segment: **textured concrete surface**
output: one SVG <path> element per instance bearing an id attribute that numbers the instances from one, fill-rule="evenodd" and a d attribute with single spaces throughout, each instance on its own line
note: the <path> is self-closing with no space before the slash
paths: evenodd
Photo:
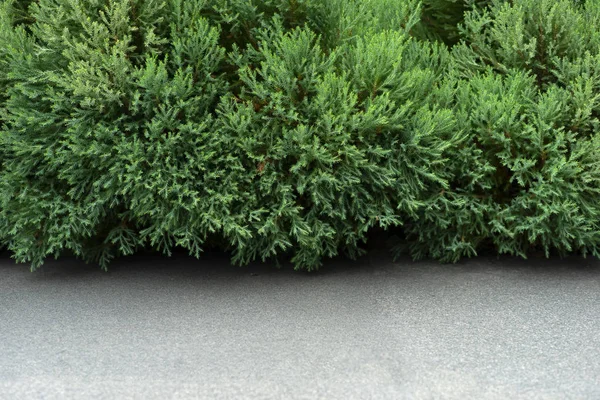
<path id="1" fill-rule="evenodd" d="M 289 269 L 277 270 L 265 266 L 231 267 L 222 255 L 210 255 L 199 261 L 180 255 L 169 258 L 140 256 L 118 260 L 108 274 L 70 258 L 49 262 L 42 270 L 31 274 L 26 266 L 14 264 L 6 255 L 0 258 L 0 399 L 156 398 L 279 399 L 600 399 L 600 263 L 592 259 L 530 260 L 483 258 L 445 267 L 434 263 L 393 262 L 383 253 L 375 253 L 354 263 L 340 260 L 330 262 L 321 274 L 296 273 Z"/>

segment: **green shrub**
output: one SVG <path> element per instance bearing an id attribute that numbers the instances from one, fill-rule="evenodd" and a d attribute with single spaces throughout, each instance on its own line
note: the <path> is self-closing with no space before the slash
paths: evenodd
<path id="1" fill-rule="evenodd" d="M 53 0 L 26 1 L 0 0 L 0 224 L 0 237 L 18 261 L 39 267 L 47 256 L 68 252 L 106 267 L 112 258 L 148 247 L 169 254 L 176 245 L 198 257 L 207 246 L 229 251 L 237 264 L 289 255 L 296 268 L 317 269 L 325 258 L 341 254 L 356 258 L 373 229 L 401 228 L 403 245 L 415 256 L 455 261 L 486 247 L 524 256 L 533 250 L 597 253 L 600 236 L 598 139 L 600 7 L 597 2 L 533 0 L 435 0 L 398 2 L 391 0 Z"/>
<path id="2" fill-rule="evenodd" d="M 335 256 L 340 249 L 353 257 L 361 252 L 359 247 L 370 227 L 397 225 L 418 207 L 422 191 L 430 185 L 443 185 L 443 152 L 453 144 L 451 111 L 430 106 L 436 82 L 448 60 L 448 52 L 437 46 L 417 43 L 404 33 L 418 16 L 385 13 L 383 7 L 364 9 L 346 2 L 328 3 L 337 13 L 310 12 L 314 5 L 294 2 L 261 2 L 260 9 L 247 2 L 172 1 L 77 1 L 41 0 L 29 8 L 33 22 L 21 44 L 5 34 L 14 81 L 8 90 L 6 126 L 2 139 L 9 153 L 2 181 L 2 219 L 10 248 L 18 259 L 39 267 L 47 255 L 59 255 L 64 249 L 105 266 L 114 255 L 130 254 L 145 244 L 168 253 L 174 245 L 184 246 L 197 256 L 206 240 L 232 251 L 236 262 L 243 263 L 292 251 L 297 267 L 316 268 L 323 256 Z M 396 21 L 406 24 L 401 30 L 385 30 Z"/>
<path id="3" fill-rule="evenodd" d="M 11 70 L 11 66 L 9 61 L 11 56 L 11 51 L 17 51 L 23 43 L 24 32 L 20 29 L 15 29 L 16 24 L 22 22 L 22 8 L 24 5 L 20 3 L 2 2 L 0 4 L 0 181 L 2 180 L 1 175 L 4 170 L 4 164 L 8 156 L 7 148 L 2 141 L 3 135 L 2 131 L 7 116 L 6 102 L 8 98 L 7 94 L 8 90 L 12 83 L 10 76 Z M 6 223 L 2 214 L 0 212 L 0 249 L 4 248 L 6 237 Z M 7 44 L 12 42 L 12 47 Z"/>
<path id="4" fill-rule="evenodd" d="M 462 42 L 453 49 L 456 96 L 454 109 L 458 125 L 468 138 L 465 144 L 454 148 L 452 189 L 440 193 L 438 199 L 426 208 L 407 230 L 412 238 L 412 252 L 415 257 L 431 256 L 447 261 L 457 261 L 461 256 L 475 255 L 480 248 L 491 247 L 500 252 L 525 256 L 533 250 L 542 250 L 548 255 L 552 250 L 559 253 L 576 252 L 598 254 L 600 239 L 600 137 L 598 131 L 600 112 L 600 22 L 599 3 L 591 1 L 582 6 L 566 0 L 523 0 L 510 2 L 494 1 L 490 9 L 474 10 L 466 15 Z"/>

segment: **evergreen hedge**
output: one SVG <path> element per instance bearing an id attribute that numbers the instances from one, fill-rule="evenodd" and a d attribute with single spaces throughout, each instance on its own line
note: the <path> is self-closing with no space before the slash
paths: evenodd
<path id="1" fill-rule="evenodd" d="M 452 262 L 486 249 L 523 256 L 535 251 L 600 255 L 600 2 L 568 0 L 211 0 L 0 0 L 0 239 L 17 260 L 38 268 L 46 257 L 69 252 L 105 268 L 114 257 L 149 248 L 169 254 L 176 245 L 199 257 L 203 249 L 216 247 L 230 252 L 237 265 L 289 255 L 296 268 L 316 269 L 326 257 L 361 255 L 370 232 L 377 229 L 397 232 L 401 238 L 394 251 Z"/>

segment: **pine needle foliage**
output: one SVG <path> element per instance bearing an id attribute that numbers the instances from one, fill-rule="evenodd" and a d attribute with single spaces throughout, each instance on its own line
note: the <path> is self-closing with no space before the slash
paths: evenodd
<path id="1" fill-rule="evenodd" d="M 429 257 L 452 262 L 487 249 L 525 256 L 535 251 L 600 255 L 600 137 L 600 4 L 594 1 L 552 0 L 324 0 L 0 0 L 0 240 L 18 260 L 38 269 L 47 257 L 70 253 L 106 268 L 112 259 L 146 248 L 169 254 L 178 246 L 198 258 L 207 247 L 229 251 L 235 264 L 289 257 L 297 269 L 317 270 L 325 259 L 341 254 L 353 258 L 363 254 L 369 231 L 399 228 L 402 236 L 397 251 L 408 250 L 415 258 Z"/>
<path id="2" fill-rule="evenodd" d="M 498 252 L 524 256 L 540 250 L 547 256 L 554 252 L 563 255 L 573 252 L 598 256 L 600 240 L 600 146 L 599 123 L 600 90 L 599 3 L 592 1 L 583 4 L 566 0 L 494 1 L 490 8 L 474 10 L 466 14 L 462 42 L 452 49 L 454 66 L 450 69 L 456 91 L 454 110 L 457 123 L 468 139 L 463 145 L 454 148 L 451 190 L 441 192 L 437 200 L 424 209 L 419 219 L 410 225 L 411 251 L 415 257 L 431 256 L 446 261 L 456 261 L 462 257 L 477 254 L 478 249 L 491 247 Z"/>
<path id="3" fill-rule="evenodd" d="M 465 14 L 472 10 L 483 10 L 491 4 L 491 0 L 422 0 L 422 11 L 420 21 L 415 30 L 416 34 L 426 39 L 442 42 L 450 45 L 454 45 L 458 43 L 460 39 L 460 27 L 464 22 Z"/>

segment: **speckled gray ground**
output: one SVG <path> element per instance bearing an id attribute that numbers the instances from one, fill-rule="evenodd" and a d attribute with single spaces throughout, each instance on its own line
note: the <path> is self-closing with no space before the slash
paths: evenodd
<path id="1" fill-rule="evenodd" d="M 275 270 L 265 266 L 231 267 L 223 256 L 211 255 L 199 261 L 180 255 L 169 258 L 142 256 L 118 260 L 107 274 L 71 259 L 49 262 L 41 271 L 31 274 L 25 265 L 15 265 L 6 255 L 0 258 L 0 399 L 140 398 L 369 399 L 600 399 L 600 263 L 592 259 L 530 260 L 480 258 L 456 265 L 402 261 L 394 263 L 383 253 L 374 253 L 355 263 L 339 260 L 328 263 L 326 270 L 317 274 L 296 273 L 289 269 Z"/>

